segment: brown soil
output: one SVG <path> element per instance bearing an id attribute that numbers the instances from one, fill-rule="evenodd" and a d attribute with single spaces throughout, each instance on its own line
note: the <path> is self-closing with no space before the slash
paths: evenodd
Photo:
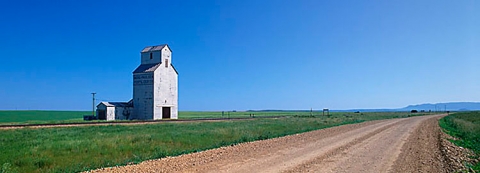
<path id="1" fill-rule="evenodd" d="M 224 147 L 196 153 L 148 161 L 135 165 L 99 169 L 90 172 L 450 172 L 455 169 L 442 149 L 441 133 L 437 119 L 445 115 L 436 115 L 434 116 L 424 116 L 399 119 L 382 120 L 341 126 L 294 135 L 273 139 L 239 144 L 234 146 Z"/>
<path id="2" fill-rule="evenodd" d="M 439 173 L 442 172 L 452 172 L 450 165 L 446 162 L 446 158 L 441 151 L 441 142 L 440 138 L 442 133 L 440 128 L 438 124 L 438 119 L 442 117 L 435 117 L 427 120 L 419 127 L 414 131 L 413 135 L 410 136 L 405 144 L 402 149 L 400 154 L 393 167 L 394 172 L 435 172 Z M 411 163 L 417 163 L 415 164 L 409 164 Z"/>

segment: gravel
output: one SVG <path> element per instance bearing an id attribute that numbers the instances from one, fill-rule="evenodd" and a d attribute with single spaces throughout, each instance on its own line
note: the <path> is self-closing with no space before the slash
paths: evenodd
<path id="1" fill-rule="evenodd" d="M 438 126 L 438 119 L 445 115 L 437 115 L 435 116 L 425 116 L 375 121 L 341 126 L 278 138 L 246 143 L 178 156 L 146 161 L 138 164 L 98 169 L 88 172 L 451 172 L 464 169 L 463 163 L 468 160 L 468 150 L 454 146 L 448 141 Z"/>

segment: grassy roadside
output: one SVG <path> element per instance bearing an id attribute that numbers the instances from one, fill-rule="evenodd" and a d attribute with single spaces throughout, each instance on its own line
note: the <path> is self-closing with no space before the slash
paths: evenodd
<path id="1" fill-rule="evenodd" d="M 345 116 L 340 114 L 328 117 L 291 116 L 287 118 L 271 119 L 259 119 L 235 121 L 211 122 L 198 122 L 176 123 L 171 122 L 156 124 L 122 126 L 120 125 L 50 128 L 32 129 L 28 128 L 22 129 L 0 130 L 0 171 L 19 172 L 77 172 L 96 168 L 135 163 L 145 160 L 178 155 L 244 142 L 272 138 L 345 124 L 356 123 L 371 120 L 407 117 L 409 113 L 366 113 L 353 116 Z"/>
<path id="2" fill-rule="evenodd" d="M 466 148 L 471 149 L 477 156 L 477 159 L 480 155 L 480 112 L 465 112 L 457 113 L 444 117 L 438 121 L 439 123 L 446 133 L 452 136 L 457 138 L 457 140 L 451 140 L 454 144 Z M 469 165 L 476 171 L 480 171 L 480 162 L 475 165 Z"/>

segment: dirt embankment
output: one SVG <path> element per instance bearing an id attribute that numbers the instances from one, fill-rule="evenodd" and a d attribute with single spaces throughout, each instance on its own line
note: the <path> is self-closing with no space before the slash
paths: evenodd
<path id="1" fill-rule="evenodd" d="M 473 163 L 478 162 L 470 157 L 474 153 L 467 149 L 457 146 L 456 146 L 449 141 L 452 137 L 442 132 L 442 131 L 438 124 L 438 120 L 444 116 L 438 116 L 433 118 L 428 119 L 421 124 L 421 126 L 417 127 L 414 132 L 409 138 L 406 143 L 402 148 L 402 151 L 394 165 L 393 170 L 395 172 L 457 172 L 461 171 L 474 172 L 465 167 L 465 162 Z M 409 163 L 416 163 L 414 164 L 407 164 Z"/>
<path id="2" fill-rule="evenodd" d="M 170 157 L 157 160 L 146 161 L 136 165 L 99 169 L 91 172 L 450 172 L 454 169 L 445 156 L 445 152 L 441 151 L 442 145 L 440 136 L 441 132 L 437 121 L 442 115 L 436 115 L 377 121 L 341 126 L 273 139 L 253 142 L 174 157 Z"/>

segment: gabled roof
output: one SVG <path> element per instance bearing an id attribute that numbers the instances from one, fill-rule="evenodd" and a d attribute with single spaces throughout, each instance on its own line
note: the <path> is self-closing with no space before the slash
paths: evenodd
<path id="1" fill-rule="evenodd" d="M 177 75 L 178 75 L 178 71 L 176 69 L 173 65 L 174 64 L 170 64 L 170 66 L 173 68 Z"/>
<path id="2" fill-rule="evenodd" d="M 153 72 L 162 64 L 160 63 L 155 63 L 151 64 L 142 64 L 135 69 L 133 73 L 140 73 Z"/>
<path id="3" fill-rule="evenodd" d="M 142 53 L 155 51 L 159 51 L 163 49 L 165 46 L 168 47 L 169 50 L 172 51 L 168 45 L 166 44 L 162 44 L 160 45 L 152 46 L 148 46 L 144 48 L 141 52 Z"/>
<path id="4" fill-rule="evenodd" d="M 133 102 L 100 102 L 99 106 L 101 104 L 102 104 L 108 107 L 133 107 Z"/>

